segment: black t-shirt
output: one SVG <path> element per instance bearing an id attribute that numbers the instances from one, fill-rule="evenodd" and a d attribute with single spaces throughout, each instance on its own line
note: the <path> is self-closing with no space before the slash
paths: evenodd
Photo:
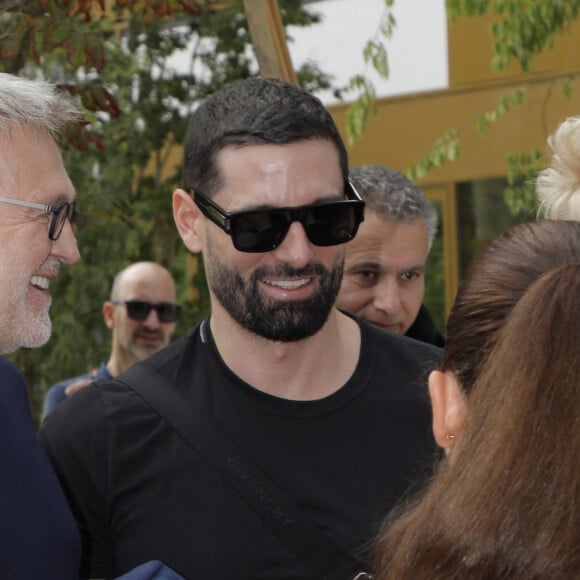
<path id="1" fill-rule="evenodd" d="M 241 381 L 221 360 L 205 322 L 181 342 L 176 355 L 157 369 L 195 405 L 202 407 L 240 445 L 275 485 L 342 547 L 358 555 L 365 553 L 384 516 L 410 487 L 430 471 L 435 455 L 425 377 L 440 359 L 441 349 L 377 329 L 359 320 L 362 332 L 361 355 L 352 377 L 336 393 L 316 401 L 292 401 L 268 395 Z M 48 417 L 43 428 L 43 442 L 69 496 L 84 536 L 85 571 L 90 577 L 116 576 L 146 561 L 158 558 L 187 579 L 243 580 L 310 579 L 314 577 L 223 479 L 194 451 L 134 391 L 114 380 L 93 383 L 65 402 Z"/>

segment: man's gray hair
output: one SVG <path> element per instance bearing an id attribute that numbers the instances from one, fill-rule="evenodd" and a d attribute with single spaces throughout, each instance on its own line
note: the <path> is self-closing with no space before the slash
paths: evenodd
<path id="1" fill-rule="evenodd" d="M 540 212 L 548 218 L 557 219 L 580 220 L 580 116 L 574 116 L 566 119 L 548 139 L 547 143 L 551 154 L 551 160 L 550 165 L 541 171 L 536 178 L 536 193 L 540 206 Z"/>
<path id="2" fill-rule="evenodd" d="M 367 166 L 352 167 L 349 171 L 349 178 L 365 202 L 368 209 L 378 214 L 383 218 L 406 223 L 413 223 L 418 219 L 424 219 L 427 229 L 430 249 L 437 232 L 438 222 L 438 216 L 435 208 L 416 185 L 398 171 L 382 165 L 365 165 Z"/>
<path id="3" fill-rule="evenodd" d="M 5 73 L 0 73 L 0 136 L 8 136 L 12 128 L 30 126 L 38 130 L 44 130 L 53 135 L 66 125 L 80 120 L 81 114 L 78 108 L 66 94 L 60 92 L 54 84 L 41 80 L 31 80 Z"/>

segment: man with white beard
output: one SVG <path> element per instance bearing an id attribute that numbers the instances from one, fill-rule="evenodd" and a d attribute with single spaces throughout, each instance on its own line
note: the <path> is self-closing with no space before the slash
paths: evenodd
<path id="1" fill-rule="evenodd" d="M 76 263 L 80 257 L 75 236 L 70 224 L 76 192 L 65 170 L 60 152 L 53 137 L 55 132 L 79 118 L 79 110 L 50 84 L 0 73 L 0 281 L 0 354 L 10 353 L 22 347 L 33 348 L 46 344 L 51 334 L 49 286 L 62 266 Z M 0 575 L 4 578 L 78 578 L 80 547 L 78 531 L 57 480 L 38 442 L 29 407 L 27 386 L 23 377 L 11 363 L 0 356 L 0 553 Z"/>

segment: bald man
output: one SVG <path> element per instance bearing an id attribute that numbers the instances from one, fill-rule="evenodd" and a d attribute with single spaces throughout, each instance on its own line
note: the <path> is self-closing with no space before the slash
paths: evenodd
<path id="1" fill-rule="evenodd" d="M 128 266 L 117 274 L 113 282 L 110 299 L 103 304 L 103 314 L 105 323 L 112 333 L 112 349 L 108 361 L 89 373 L 62 381 L 52 386 L 46 393 L 43 412 L 44 418 L 61 402 L 95 379 L 110 379 L 117 376 L 135 363 L 148 357 L 168 344 L 175 327 L 180 308 L 175 302 L 175 285 L 171 274 L 162 266 L 153 262 L 138 262 Z"/>

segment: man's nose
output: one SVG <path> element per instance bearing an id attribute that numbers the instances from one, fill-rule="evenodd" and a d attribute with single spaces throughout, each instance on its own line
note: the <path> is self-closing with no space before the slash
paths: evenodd
<path id="1" fill-rule="evenodd" d="M 156 308 L 152 308 L 145 320 L 143 321 L 143 325 L 149 328 L 159 328 L 161 324 Z"/>
<path id="2" fill-rule="evenodd" d="M 313 248 L 302 225 L 298 222 L 293 222 L 290 227 L 286 236 L 282 242 L 273 252 L 278 260 L 290 265 L 295 268 L 302 268 L 309 264 L 313 256 Z"/>
<path id="3" fill-rule="evenodd" d="M 401 290 L 396 280 L 391 276 L 384 276 L 383 280 L 375 287 L 375 307 L 391 315 L 399 313 L 402 309 Z"/>
<path id="4" fill-rule="evenodd" d="M 52 242 L 51 253 L 53 256 L 57 257 L 64 263 L 71 265 L 77 263 L 80 259 L 80 254 L 76 237 L 70 223 L 67 219 L 62 231 L 58 239 Z"/>

